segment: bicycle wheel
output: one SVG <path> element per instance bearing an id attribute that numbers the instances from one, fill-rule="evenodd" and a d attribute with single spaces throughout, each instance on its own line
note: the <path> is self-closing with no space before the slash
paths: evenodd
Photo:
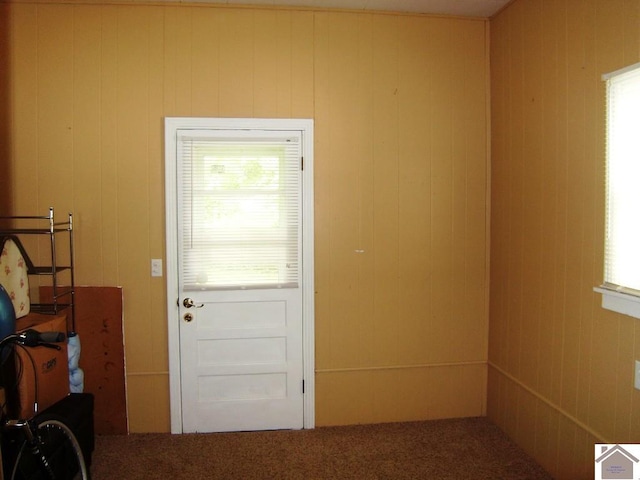
<path id="1" fill-rule="evenodd" d="M 49 465 L 56 480 L 89 480 L 89 475 L 80 446 L 75 436 L 69 427 L 62 421 L 55 419 L 45 419 L 38 424 L 35 433 L 40 451 Z M 12 480 L 49 480 L 51 477 L 43 467 L 43 461 L 35 456 L 26 440 L 19 450 L 11 477 Z"/>

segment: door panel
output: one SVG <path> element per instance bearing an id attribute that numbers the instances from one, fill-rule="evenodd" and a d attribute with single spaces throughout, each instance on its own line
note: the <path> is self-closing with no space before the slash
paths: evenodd
<path id="1" fill-rule="evenodd" d="M 301 261 L 300 132 L 187 130 L 178 133 L 178 217 L 180 334 L 183 432 L 303 428 L 302 287 L 299 277 Z"/>
<path id="2" fill-rule="evenodd" d="M 302 356 L 302 339 L 300 289 L 261 289 L 241 291 L 202 291 L 192 299 L 200 308 L 180 309 L 194 316 L 191 322 L 182 321 L 180 328 L 182 356 L 183 431 L 190 432 L 277 429 L 295 429 L 303 427 Z"/>

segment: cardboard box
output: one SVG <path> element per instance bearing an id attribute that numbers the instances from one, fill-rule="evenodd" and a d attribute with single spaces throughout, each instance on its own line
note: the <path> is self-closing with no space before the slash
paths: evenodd
<path id="1" fill-rule="evenodd" d="M 69 379 L 67 346 L 66 341 L 59 344 L 60 350 L 40 346 L 32 348 L 16 347 L 15 366 L 17 388 L 13 392 L 7 391 L 7 399 L 10 415 L 19 418 L 30 418 L 36 413 L 34 409 L 36 399 L 38 403 L 38 411 L 44 410 L 69 394 Z M 66 314 L 50 315 L 31 313 L 17 321 L 16 328 L 18 332 L 31 328 L 42 332 L 51 331 L 67 333 L 66 320 Z M 36 381 L 37 383 L 37 399 L 36 396 Z"/>

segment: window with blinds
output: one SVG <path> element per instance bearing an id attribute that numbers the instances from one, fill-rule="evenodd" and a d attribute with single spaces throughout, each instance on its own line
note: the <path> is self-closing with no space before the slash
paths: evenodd
<path id="1" fill-rule="evenodd" d="M 182 282 L 186 289 L 290 288 L 299 286 L 301 222 L 300 196 L 301 192 L 301 141 L 300 132 L 186 130 L 178 132 L 179 186 L 183 201 L 178 214 Z"/>
<path id="2" fill-rule="evenodd" d="M 604 76 L 607 92 L 606 169 L 607 173 L 606 208 L 605 277 L 604 287 L 640 297 L 640 218 L 639 214 L 640 200 L 640 63 L 627 68 Z"/>

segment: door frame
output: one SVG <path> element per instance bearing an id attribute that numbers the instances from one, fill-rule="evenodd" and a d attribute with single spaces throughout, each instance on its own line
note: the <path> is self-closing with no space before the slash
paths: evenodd
<path id="1" fill-rule="evenodd" d="M 178 291 L 177 189 L 177 146 L 176 133 L 178 129 L 257 130 L 293 130 L 302 132 L 302 153 L 303 157 L 302 192 L 302 333 L 304 393 L 303 398 L 303 428 L 310 429 L 315 427 L 315 353 L 314 266 L 314 226 L 313 139 L 314 123 L 312 119 L 217 118 L 194 117 L 165 117 L 165 198 L 166 286 L 169 370 L 170 410 L 171 433 L 183 433 L 181 384 Z"/>

